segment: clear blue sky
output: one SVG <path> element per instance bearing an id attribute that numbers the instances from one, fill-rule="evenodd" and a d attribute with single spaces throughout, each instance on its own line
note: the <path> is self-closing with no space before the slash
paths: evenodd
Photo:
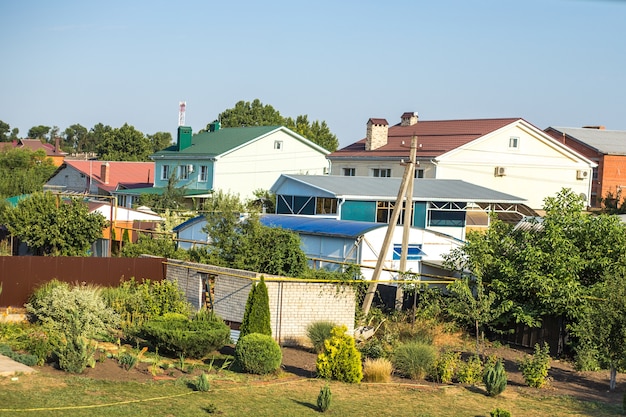
<path id="1" fill-rule="evenodd" d="M 100 122 L 117 128 L 127 122 L 147 134 L 163 131 L 176 132 L 179 101 L 187 101 L 186 124 L 197 131 L 240 100 L 259 99 L 289 117 L 307 113 L 309 120 L 325 120 L 343 147 L 365 136 L 365 124 L 370 117 L 384 118 L 395 125 L 404 111 L 418 111 L 422 120 L 507 117 L 521 117 L 542 129 L 551 126 L 605 125 L 607 129 L 626 130 L 626 2 L 614 0 L 422 0 L 208 1 L 110 0 L 98 1 L 0 0 L 0 120 L 20 129 L 20 137 L 35 125 L 57 126 L 62 130 L 75 122 L 89 128 Z"/>

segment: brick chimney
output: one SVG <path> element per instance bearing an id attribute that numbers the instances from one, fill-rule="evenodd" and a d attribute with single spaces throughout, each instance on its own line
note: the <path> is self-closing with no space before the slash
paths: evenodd
<path id="1" fill-rule="evenodd" d="M 110 165 L 107 161 L 101 165 L 101 169 L 100 176 L 101 180 L 104 184 L 108 184 L 109 183 L 110 171 Z"/>
<path id="2" fill-rule="evenodd" d="M 384 119 L 374 118 L 370 118 L 367 123 L 366 145 L 365 149 L 369 151 L 377 149 L 387 144 L 388 138 L 388 122 Z"/>
<path id="3" fill-rule="evenodd" d="M 416 112 L 405 112 L 401 117 L 401 126 L 412 126 L 418 123 L 418 113 Z"/>

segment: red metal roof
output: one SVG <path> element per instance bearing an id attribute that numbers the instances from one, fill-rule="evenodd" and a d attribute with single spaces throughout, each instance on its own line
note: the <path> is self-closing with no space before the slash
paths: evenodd
<path id="1" fill-rule="evenodd" d="M 439 156 L 514 122 L 521 120 L 521 118 L 500 118 L 494 119 L 444 120 L 438 121 L 419 121 L 411 126 L 403 126 L 399 124 L 389 127 L 387 144 L 375 150 L 365 151 L 366 138 L 361 140 L 329 154 L 328 158 L 338 157 L 363 158 L 378 158 L 407 157 L 410 152 L 410 145 L 413 135 L 418 137 L 417 158 L 431 158 Z"/>
<path id="2" fill-rule="evenodd" d="M 92 160 L 65 160 L 65 164 L 72 167 L 90 177 L 98 183 L 98 187 L 107 191 L 114 191 L 118 186 L 118 184 L 123 184 L 124 188 L 135 188 L 130 184 L 139 184 L 151 186 L 154 182 L 155 162 L 102 161 Z M 101 168 L 104 163 L 109 163 L 109 178 L 108 185 L 104 183 L 101 177 Z"/>

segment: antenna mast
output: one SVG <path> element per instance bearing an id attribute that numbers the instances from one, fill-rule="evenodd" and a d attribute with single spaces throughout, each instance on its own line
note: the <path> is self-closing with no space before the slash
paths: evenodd
<path id="1" fill-rule="evenodd" d="M 184 126 L 185 124 L 185 118 L 186 102 L 182 101 L 180 102 L 179 103 L 179 115 L 178 126 Z"/>

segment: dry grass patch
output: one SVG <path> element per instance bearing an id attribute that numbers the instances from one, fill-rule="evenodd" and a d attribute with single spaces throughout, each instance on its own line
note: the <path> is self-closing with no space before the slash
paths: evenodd
<path id="1" fill-rule="evenodd" d="M 371 359 L 369 358 L 364 361 L 363 369 L 364 377 L 364 382 L 374 382 L 387 383 L 391 381 L 391 376 L 393 372 L 393 367 L 392 363 L 387 359 L 383 358 Z"/>

